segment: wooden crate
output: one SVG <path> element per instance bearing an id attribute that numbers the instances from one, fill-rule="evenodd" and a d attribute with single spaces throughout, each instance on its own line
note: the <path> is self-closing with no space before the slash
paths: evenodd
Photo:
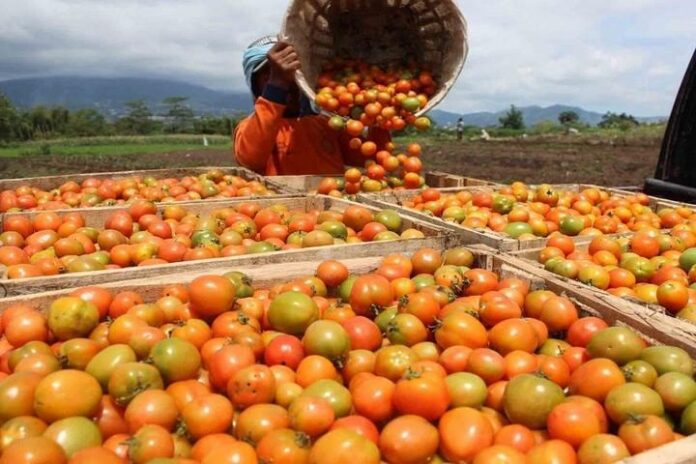
<path id="1" fill-rule="evenodd" d="M 150 176 L 160 179 L 173 177 L 178 178 L 186 176 L 198 176 L 215 169 L 223 171 L 227 175 L 236 175 L 250 181 L 254 180 L 264 183 L 270 190 L 280 193 L 288 193 L 283 187 L 256 173 L 243 167 L 209 167 L 196 167 L 163 169 L 128 171 L 106 172 L 79 174 L 10 179 L 0 179 L 0 191 L 7 190 L 12 190 L 22 186 L 30 186 L 45 190 L 53 189 L 68 181 L 73 181 L 80 183 L 87 179 L 92 178 L 103 180 L 110 179 L 115 180 L 137 176 L 143 177 Z"/>
<path id="2" fill-rule="evenodd" d="M 403 203 L 417 194 L 413 191 L 402 191 L 389 191 L 372 194 L 360 193 L 357 197 L 358 201 L 382 208 L 391 207 L 396 207 L 405 212 L 422 220 L 448 227 L 461 236 L 464 244 L 482 244 L 501 251 L 510 252 L 541 249 L 546 245 L 546 238 L 541 238 L 522 240 L 510 238 L 504 234 L 495 232 L 488 229 L 476 229 L 445 221 L 440 218 L 404 207 Z M 610 189 L 590 184 L 552 184 L 553 188 L 558 189 L 579 191 L 588 188 L 598 188 L 619 196 L 631 196 L 631 192 Z M 454 187 L 437 189 L 442 193 L 455 193 L 463 191 L 476 192 L 491 192 L 502 186 L 486 186 Z M 669 205 L 658 199 L 651 199 L 650 208 L 656 211 L 664 207 L 674 207 L 674 205 Z M 580 236 L 572 238 L 577 243 L 589 243 L 590 239 Z M 611 236 L 620 236 L 621 234 Z"/>
<path id="3" fill-rule="evenodd" d="M 0 297 L 33 293 L 90 284 L 98 284 L 115 281 L 137 279 L 147 279 L 164 274 L 173 274 L 223 266 L 244 266 L 307 260 L 327 256 L 338 259 L 376 255 L 383 255 L 399 251 L 413 251 L 422 247 L 451 246 L 460 242 L 449 229 L 427 222 L 421 221 L 407 214 L 401 214 L 404 229 L 413 228 L 422 231 L 426 237 L 417 239 L 335 245 L 318 248 L 309 248 L 204 260 L 110 270 L 105 270 L 86 273 L 73 273 L 51 276 L 23 279 L 0 279 Z M 223 202 L 183 202 L 179 204 L 191 212 L 205 215 L 217 209 L 233 206 L 240 203 L 252 202 L 264 207 L 276 204 L 284 205 L 291 209 L 311 209 L 344 211 L 348 206 L 358 204 L 348 200 L 319 195 L 311 196 L 276 196 L 251 199 L 234 199 Z M 107 217 L 114 212 L 126 208 L 113 207 L 81 210 L 77 209 L 70 212 L 81 212 L 85 217 L 87 226 L 102 228 Z M 22 213 L 30 217 L 40 213 L 36 212 Z M 362 205 L 373 211 L 379 211 L 376 207 Z M 158 205 L 158 212 L 162 211 L 166 205 Z"/>
<path id="4" fill-rule="evenodd" d="M 277 185 L 285 191 L 289 192 L 306 193 L 316 192 L 321 180 L 328 176 L 300 175 L 294 176 L 284 176 L 266 177 L 267 181 Z M 488 186 L 497 185 L 495 183 L 475 178 L 458 176 L 440 171 L 430 171 L 425 174 L 425 181 L 428 186 L 438 188 L 456 187 L 477 186 Z"/>
<path id="5" fill-rule="evenodd" d="M 696 357 L 696 335 L 672 318 L 659 314 L 650 317 L 634 312 L 632 308 L 621 308 L 610 305 L 590 294 L 544 273 L 513 257 L 502 255 L 484 247 L 470 247 L 476 258 L 475 266 L 494 271 L 503 277 L 519 277 L 531 283 L 530 289 L 547 289 L 572 299 L 583 314 L 601 317 L 611 325 L 627 326 L 632 328 L 651 344 L 664 344 L 678 346 L 686 350 L 692 357 Z M 316 256 L 304 261 L 291 261 L 280 264 L 264 263 L 257 264 L 239 263 L 220 263 L 216 266 L 196 268 L 185 274 L 157 275 L 150 276 L 147 282 L 138 281 L 112 282 L 101 286 L 116 291 L 135 291 L 141 294 L 145 301 L 155 301 L 161 294 L 163 288 L 174 283 L 186 283 L 201 275 L 222 273 L 233 270 L 243 272 L 253 278 L 255 288 L 266 288 L 313 272 L 322 260 L 336 257 L 331 252 L 323 256 Z M 683 439 L 620 461 L 624 464 L 686 464 L 696 462 L 696 434 Z M 73 289 L 60 290 L 0 299 L 0 315 L 13 304 L 21 303 L 30 305 L 45 313 L 53 300 L 70 293 Z M 346 258 L 342 260 L 352 274 L 361 274 L 373 271 L 383 259 L 379 256 Z M 401 251 L 410 255 L 413 250 Z"/>
<path id="6" fill-rule="evenodd" d="M 593 294 L 595 298 L 620 308 L 630 310 L 637 313 L 644 313 L 648 319 L 657 314 L 673 319 L 696 333 L 696 324 L 683 320 L 681 320 L 669 314 L 665 307 L 655 304 L 651 304 L 637 298 L 627 297 L 618 297 L 606 291 L 584 284 L 577 280 L 564 277 L 545 270 L 543 265 L 539 261 L 540 253 L 543 249 L 530 249 L 510 253 L 509 256 L 519 259 L 538 270 L 566 283 L 567 285 L 577 287 L 579 290 Z M 590 237 L 575 245 L 579 251 L 586 251 L 592 238 Z M 617 236 L 629 236 L 633 233 L 620 234 Z"/>
<path id="7" fill-rule="evenodd" d="M 683 207 L 696 208 L 696 204 L 685 203 L 648 195 L 648 197 L 650 200 L 650 205 L 654 210 L 658 211 L 663 208 L 670 208 Z M 623 189 L 615 188 L 605 188 L 609 192 L 621 196 L 635 195 L 636 193 L 640 193 L 640 191 L 636 191 L 636 192 Z"/>

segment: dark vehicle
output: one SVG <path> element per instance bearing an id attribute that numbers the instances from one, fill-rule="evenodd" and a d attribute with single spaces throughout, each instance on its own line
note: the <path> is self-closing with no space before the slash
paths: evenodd
<path id="1" fill-rule="evenodd" d="M 688 68 L 677 97 L 667 128 L 655 176 L 646 180 L 644 189 L 647 194 L 675 200 L 696 203 L 696 51 L 695 51 Z"/>

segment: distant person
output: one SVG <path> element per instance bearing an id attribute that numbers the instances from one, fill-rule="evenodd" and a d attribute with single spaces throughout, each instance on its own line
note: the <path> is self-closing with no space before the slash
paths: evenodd
<path id="1" fill-rule="evenodd" d="M 234 156 L 239 164 L 264 175 L 342 175 L 346 165 L 362 166 L 365 160 L 360 151 L 349 148 L 350 136 L 344 131 L 338 132 L 329 128 L 326 115 L 320 115 L 295 83 L 295 74 L 301 67 L 299 56 L 292 45 L 272 37 L 266 37 L 252 43 L 243 55 L 243 67 L 247 84 L 255 100 L 254 112 L 238 124 L 234 134 Z M 381 147 L 391 140 L 388 131 L 374 130 L 369 137 Z"/>
<path id="2" fill-rule="evenodd" d="M 457 122 L 456 127 L 457 136 L 457 140 L 460 141 L 463 139 L 464 133 L 464 122 L 463 118 L 460 117 Z"/>

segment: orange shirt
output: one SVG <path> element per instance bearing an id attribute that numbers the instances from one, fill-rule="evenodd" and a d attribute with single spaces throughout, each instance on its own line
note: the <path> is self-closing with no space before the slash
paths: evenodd
<path id="1" fill-rule="evenodd" d="M 234 155 L 239 164 L 261 174 L 272 176 L 281 175 L 343 175 L 345 165 L 361 166 L 365 160 L 358 150 L 351 150 L 348 145 L 350 138 L 345 132 L 337 132 L 329 127 L 325 115 L 311 115 L 294 118 L 284 118 L 285 105 L 277 103 L 260 96 L 255 103 L 255 111 L 236 127 L 234 135 Z M 391 140 L 387 131 L 379 131 L 370 137 L 380 146 Z"/>

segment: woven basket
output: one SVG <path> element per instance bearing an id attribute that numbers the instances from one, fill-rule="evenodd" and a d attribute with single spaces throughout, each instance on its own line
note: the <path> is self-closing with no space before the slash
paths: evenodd
<path id="1" fill-rule="evenodd" d="M 437 92 L 417 115 L 423 114 L 435 107 L 448 93 L 462 70 L 468 51 L 466 21 L 453 0 L 293 0 L 287 11 L 281 36 L 295 46 L 302 64 L 302 70 L 297 73 L 297 84 L 310 99 L 315 99 L 315 84 L 324 64 L 336 57 L 360 59 L 371 64 L 385 65 L 410 59 L 432 70 L 438 86 Z"/>

